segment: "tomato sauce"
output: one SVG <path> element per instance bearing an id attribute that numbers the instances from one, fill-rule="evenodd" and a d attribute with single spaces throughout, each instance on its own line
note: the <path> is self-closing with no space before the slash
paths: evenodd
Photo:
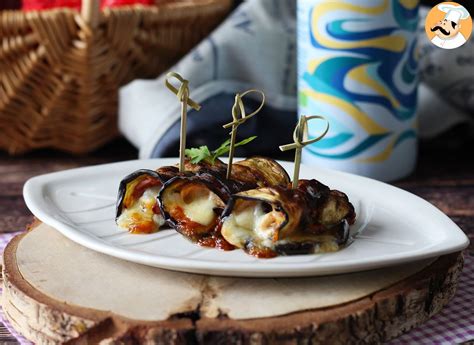
<path id="1" fill-rule="evenodd" d="M 206 247 L 218 248 L 225 251 L 229 251 L 235 249 L 235 247 L 224 239 L 220 233 L 221 226 L 218 224 L 219 220 L 217 216 L 211 224 L 206 226 L 191 220 L 185 215 L 183 208 L 176 206 L 170 213 L 171 216 L 179 222 L 181 232 L 186 236 L 194 241 L 199 245 Z"/>
<path id="2" fill-rule="evenodd" d="M 145 177 L 144 179 L 137 183 L 137 184 L 134 188 L 132 196 L 132 200 L 136 200 L 141 197 L 144 193 L 146 189 L 161 185 L 161 181 L 160 181 L 155 178 L 149 177 Z"/>
<path id="3" fill-rule="evenodd" d="M 176 206 L 169 212 L 172 218 L 176 219 L 180 226 L 180 230 L 187 236 L 192 239 L 195 239 L 201 233 L 207 230 L 210 226 L 205 226 L 188 218 L 185 214 L 183 208 L 179 206 Z"/>
<path id="4" fill-rule="evenodd" d="M 228 242 L 229 241 L 225 240 L 221 234 L 221 224 L 217 224 L 219 225 L 215 226 L 213 231 L 209 236 L 201 238 L 198 242 L 198 244 L 205 247 L 209 247 L 216 248 L 226 251 L 228 251 L 236 249 L 236 247 Z"/>

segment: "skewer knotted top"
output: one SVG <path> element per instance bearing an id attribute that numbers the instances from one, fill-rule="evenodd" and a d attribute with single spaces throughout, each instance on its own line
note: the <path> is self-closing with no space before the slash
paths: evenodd
<path id="1" fill-rule="evenodd" d="M 261 90 L 251 89 L 241 93 L 243 94 L 238 93 L 236 94 L 234 104 L 232 108 L 232 115 L 233 121 L 222 126 L 226 128 L 232 127 L 231 134 L 229 153 L 229 157 L 226 176 L 227 180 L 231 178 L 231 173 L 235 146 L 236 136 L 238 126 L 242 124 L 254 116 L 263 108 L 265 101 L 265 95 Z M 243 97 L 251 93 L 257 93 L 261 95 L 262 99 L 260 106 L 255 110 L 251 113 L 247 115 L 243 101 Z"/>
<path id="2" fill-rule="evenodd" d="M 169 72 L 165 81 L 166 87 L 175 94 L 180 102 L 186 102 L 187 105 L 198 111 L 200 110 L 201 106 L 190 98 L 189 97 L 189 81 L 183 78 L 182 76 L 175 72 Z M 169 81 L 174 78 L 180 82 L 179 88 L 177 88 Z"/>
<path id="3" fill-rule="evenodd" d="M 240 125 L 257 114 L 263 107 L 265 102 L 265 94 L 260 90 L 255 89 L 251 89 L 241 93 L 243 94 L 238 93 L 235 95 L 235 99 L 234 104 L 232 108 L 232 113 L 233 121 L 224 125 L 223 124 L 223 128 L 233 127 L 233 131 Z M 256 93 L 261 95 L 262 99 L 261 103 L 258 108 L 251 113 L 247 115 L 245 109 L 243 101 L 243 97 L 251 93 Z"/>
<path id="4" fill-rule="evenodd" d="M 301 156 L 302 148 L 308 145 L 316 142 L 323 138 L 327 133 L 329 129 L 329 123 L 325 117 L 317 115 L 312 116 L 301 116 L 299 119 L 295 129 L 293 133 L 293 137 L 294 143 L 283 145 L 279 147 L 281 151 L 285 151 L 295 149 L 294 169 L 292 185 L 292 189 L 296 189 L 298 185 L 301 160 Z M 326 121 L 326 127 L 322 134 L 315 138 L 308 140 L 304 140 L 307 138 L 308 126 L 308 121 L 314 119 L 320 119 Z"/>
<path id="5" fill-rule="evenodd" d="M 197 111 L 200 111 L 201 106 L 190 98 L 189 97 L 189 81 L 183 78 L 182 76 L 175 72 L 169 72 L 166 77 L 165 82 L 166 87 L 176 95 L 178 99 L 181 103 L 181 123 L 180 130 L 179 169 L 180 172 L 184 172 L 185 168 L 185 156 L 186 138 L 187 116 L 187 107 L 188 105 Z M 177 88 L 171 84 L 170 80 L 168 80 L 173 78 L 176 79 L 180 82 L 179 88 Z"/>
<path id="6" fill-rule="evenodd" d="M 314 143 L 322 139 L 327 133 L 329 129 L 329 122 L 323 116 L 315 115 L 313 116 L 301 116 L 295 129 L 293 133 L 293 137 L 294 143 L 279 146 L 281 151 L 285 151 L 293 149 L 301 149 L 307 145 Z M 315 138 L 308 140 L 304 141 L 304 139 L 307 135 L 308 125 L 307 126 L 308 121 L 314 119 L 320 119 L 326 121 L 326 127 L 322 134 Z"/>

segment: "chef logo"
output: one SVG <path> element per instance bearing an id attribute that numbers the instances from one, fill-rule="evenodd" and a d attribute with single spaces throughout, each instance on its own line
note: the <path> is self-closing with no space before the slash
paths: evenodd
<path id="1" fill-rule="evenodd" d="M 437 46 L 444 49 L 454 49 L 460 47 L 468 40 L 470 35 L 472 32 L 472 20 L 470 14 L 463 6 L 453 2 L 442 2 L 431 9 L 427 16 L 425 24 L 425 30 L 432 43 Z"/>

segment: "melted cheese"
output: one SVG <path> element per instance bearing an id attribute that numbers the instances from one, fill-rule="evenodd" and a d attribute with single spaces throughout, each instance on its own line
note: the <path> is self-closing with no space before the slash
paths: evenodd
<path id="1" fill-rule="evenodd" d="M 277 231 L 285 219 L 283 213 L 274 210 L 268 213 L 264 213 L 261 202 L 250 202 L 246 201 L 247 205 L 241 204 L 235 207 L 233 212 L 226 218 L 222 226 L 221 232 L 223 237 L 230 243 L 239 248 L 245 248 L 249 242 L 254 246 L 261 248 L 267 248 L 273 250 L 279 245 L 301 242 L 315 242 L 314 253 L 320 253 L 337 251 L 339 247 L 334 237 L 330 235 L 315 235 L 297 236 L 285 239 L 279 239 Z"/>
<path id="2" fill-rule="evenodd" d="M 224 238 L 230 243 L 239 248 L 243 248 L 247 242 L 251 241 L 260 246 L 274 249 L 274 244 L 275 233 L 278 229 L 280 222 L 277 221 L 279 212 L 274 212 L 264 213 L 261 203 L 257 202 L 254 207 L 248 207 L 237 213 L 233 213 L 228 217 L 226 218 L 221 231 Z"/>
<path id="3" fill-rule="evenodd" d="M 180 193 L 172 193 L 167 201 L 171 205 L 181 207 L 186 217 L 192 221 L 207 226 L 214 222 L 216 217 L 214 210 L 217 207 L 223 207 L 223 204 L 219 197 L 214 193 L 202 188 L 201 193 L 197 193 L 195 197 L 191 197 L 185 201 Z"/>
<path id="4" fill-rule="evenodd" d="M 205 225 L 209 225 L 215 220 L 216 215 L 213 209 L 218 206 L 215 200 L 216 195 L 211 192 L 207 198 L 199 198 L 192 201 L 191 203 L 187 204 L 183 207 L 185 215 L 190 219 L 201 224 Z"/>
<path id="5" fill-rule="evenodd" d="M 130 208 L 124 209 L 122 213 L 117 220 L 117 225 L 121 228 L 131 232 L 144 233 L 156 232 L 165 222 L 162 216 L 153 212 L 153 208 L 156 203 L 156 198 L 160 189 L 159 187 L 154 187 L 146 190 L 144 193 Z"/>

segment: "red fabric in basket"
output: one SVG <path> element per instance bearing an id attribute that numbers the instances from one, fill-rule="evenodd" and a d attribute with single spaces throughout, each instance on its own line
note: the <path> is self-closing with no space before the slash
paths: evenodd
<path id="1" fill-rule="evenodd" d="M 27 11 L 34 10 L 38 10 L 49 9 L 53 7 L 54 7 L 54 0 L 23 0 L 22 3 L 22 9 Z"/>
<path id="2" fill-rule="evenodd" d="M 107 7 L 113 7 L 131 5 L 138 4 L 149 5 L 153 4 L 153 0 L 103 0 L 101 6 L 102 8 Z"/>
<path id="3" fill-rule="evenodd" d="M 61 8 L 65 7 L 72 8 L 79 10 L 80 10 L 81 6 L 81 0 L 55 0 L 54 6 L 52 7 L 57 8 Z"/>
<path id="4" fill-rule="evenodd" d="M 81 6 L 81 0 L 23 0 L 22 8 L 26 11 L 37 10 L 42 10 L 56 8 L 63 8 L 65 7 L 80 10 Z M 137 4 L 150 5 L 154 4 L 154 0 L 101 0 L 101 8 L 108 7 L 114 7 Z"/>

